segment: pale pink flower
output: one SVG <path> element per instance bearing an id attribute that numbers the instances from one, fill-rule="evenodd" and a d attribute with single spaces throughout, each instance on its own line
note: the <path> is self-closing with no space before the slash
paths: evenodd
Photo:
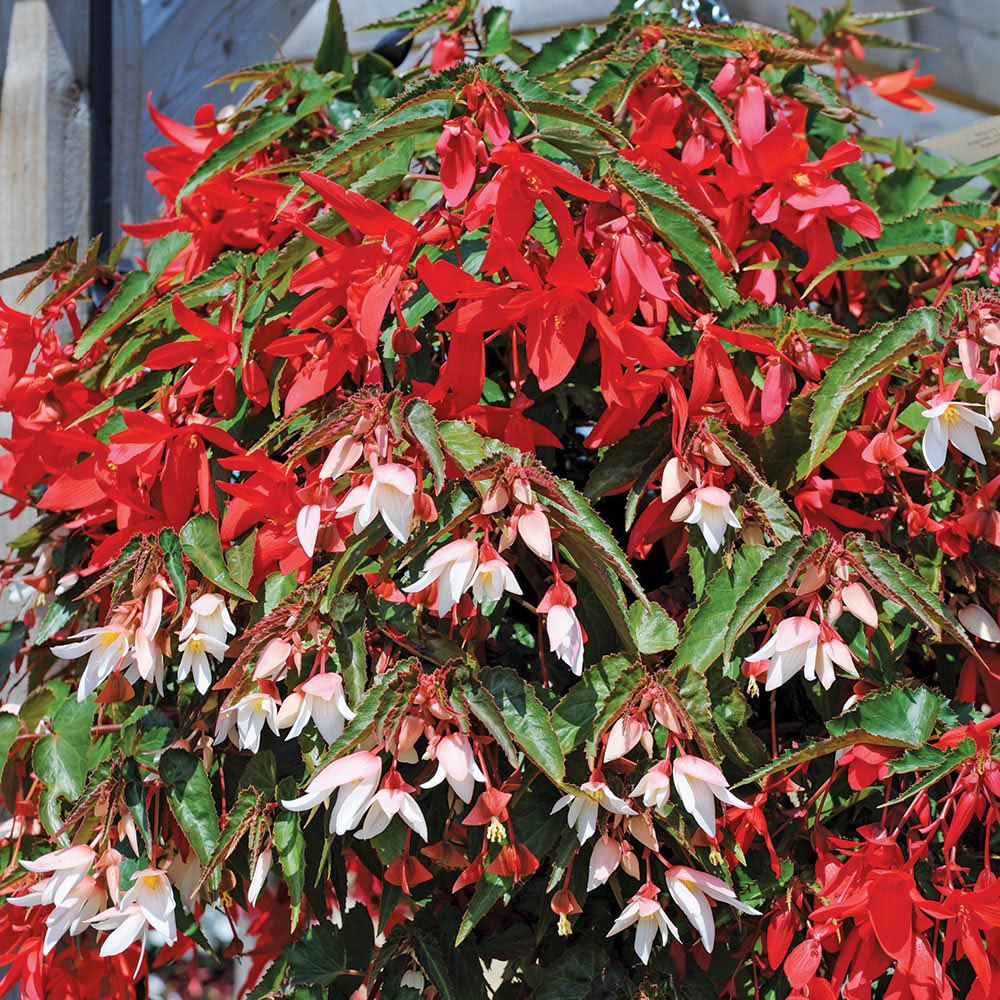
<path id="1" fill-rule="evenodd" d="M 572 607 L 561 604 L 553 604 L 549 607 L 546 617 L 546 629 L 551 651 L 570 668 L 576 676 L 582 676 L 585 644 L 583 629 Z"/>
<path id="2" fill-rule="evenodd" d="M 860 621 L 873 628 L 878 628 L 878 613 L 868 589 L 862 584 L 858 582 L 854 582 L 847 585 L 841 590 L 840 595 L 843 605 Z"/>
<path id="3" fill-rule="evenodd" d="M 672 456 L 667 462 L 662 473 L 661 488 L 661 502 L 666 504 L 679 495 L 692 481 L 691 477 L 679 459 Z"/>
<path id="4" fill-rule="evenodd" d="M 670 783 L 669 771 L 670 767 L 669 761 L 665 760 L 657 763 L 641 778 L 634 788 L 632 793 L 633 797 L 641 796 L 645 807 L 661 810 L 669 799 Z"/>
<path id="5" fill-rule="evenodd" d="M 753 663 L 769 660 L 765 690 L 774 690 L 802 670 L 807 680 L 818 679 L 827 690 L 835 679 L 834 663 L 851 676 L 858 677 L 851 652 L 830 628 L 824 629 L 819 623 L 804 617 L 790 617 L 781 621 L 768 641 L 756 652 L 747 657 L 747 661 Z"/>
<path id="6" fill-rule="evenodd" d="M 620 841 L 605 836 L 599 839 L 593 849 L 590 860 L 587 887 L 588 893 L 607 882 L 620 865 L 622 857 L 622 849 Z"/>
<path id="7" fill-rule="evenodd" d="M 354 515 L 353 531 L 357 533 L 363 530 L 379 516 L 394 536 L 401 542 L 406 542 L 410 533 L 410 524 L 414 515 L 414 495 L 416 488 L 416 475 L 410 467 L 396 463 L 388 463 L 374 468 L 370 482 L 351 489 L 336 511 L 338 517 Z"/>
<path id="8" fill-rule="evenodd" d="M 354 468 L 362 457 L 363 449 L 361 442 L 348 434 L 335 442 L 321 468 L 319 475 L 320 480 L 329 479 L 334 480 Z"/>
<path id="9" fill-rule="evenodd" d="M 984 641 L 995 643 L 1000 642 L 1000 625 L 998 625 L 997 619 L 978 604 L 968 604 L 958 612 L 958 618 L 962 625 L 974 636 Z"/>
<path id="10" fill-rule="evenodd" d="M 680 500 L 671 515 L 671 520 L 679 521 L 698 526 L 712 552 L 718 552 L 723 542 L 727 525 L 739 528 L 740 522 L 731 509 L 731 499 L 729 494 L 717 487 L 705 486 L 698 488 Z"/>
<path id="11" fill-rule="evenodd" d="M 478 562 L 479 547 L 471 538 L 454 539 L 440 548 L 430 556 L 425 564 L 423 573 L 419 579 L 403 589 L 407 593 L 418 593 L 437 583 L 437 593 L 436 612 L 441 617 L 446 616 L 471 586 L 475 575 Z"/>
<path id="12" fill-rule="evenodd" d="M 667 889 L 677 905 L 685 914 L 699 933 L 705 950 L 709 952 L 713 950 L 715 938 L 715 926 L 710 899 L 726 903 L 741 912 L 759 916 L 759 911 L 739 901 L 731 887 L 717 877 L 683 866 L 675 866 L 667 871 L 665 877 Z"/>
<path id="13" fill-rule="evenodd" d="M 236 744 L 242 749 L 246 749 L 256 754 L 259 750 L 260 740 L 265 724 L 269 727 L 275 735 L 280 735 L 277 716 L 278 708 L 277 703 L 272 696 L 262 691 L 258 691 L 249 694 L 220 712 L 220 718 L 227 716 L 226 736 L 230 734 L 234 720 L 237 732 Z M 221 742 L 220 738 L 216 737 L 215 743 Z"/>
<path id="14" fill-rule="evenodd" d="M 360 839 L 369 839 L 383 832 L 388 826 L 394 816 L 399 815 L 403 820 L 425 843 L 428 838 L 426 821 L 418 804 L 411 794 L 414 788 L 404 781 L 397 771 L 392 770 L 386 776 L 379 791 L 373 796 L 363 826 L 355 835 Z"/>
<path id="15" fill-rule="evenodd" d="M 235 635 L 236 631 L 223 596 L 219 594 L 203 594 L 192 602 L 189 615 L 178 637 L 182 641 L 197 632 L 214 638 L 217 642 L 226 644 L 228 635 Z"/>
<path id="16" fill-rule="evenodd" d="M 750 809 L 749 805 L 736 797 L 729 791 L 729 785 L 720 769 L 710 762 L 691 755 L 682 755 L 675 758 L 673 765 L 673 776 L 674 786 L 686 811 L 693 816 L 701 829 L 710 837 L 715 838 L 717 822 L 715 807 L 715 799 L 725 804 L 743 809 Z"/>
<path id="17" fill-rule="evenodd" d="M 381 778 L 382 764 L 379 756 L 369 751 L 358 751 L 332 762 L 314 775 L 307 785 L 304 794 L 295 799 L 282 801 L 283 808 L 296 812 L 309 811 L 329 798 L 335 790 L 339 793 L 330 815 L 330 833 L 342 836 L 356 827 L 372 803 Z"/>
<path id="18" fill-rule="evenodd" d="M 571 791 L 558 800 L 551 810 L 551 815 L 568 806 L 569 808 L 567 819 L 570 829 L 575 828 L 580 844 L 584 843 L 593 836 L 597 828 L 598 812 L 601 807 L 615 815 L 629 816 L 636 815 L 635 810 L 631 808 L 625 800 L 615 795 L 604 781 L 592 779 L 580 786 L 580 791 Z"/>
<path id="19" fill-rule="evenodd" d="M 616 760 L 626 755 L 642 740 L 643 736 L 648 730 L 648 726 L 644 720 L 634 716 L 622 715 L 614 724 L 609 732 L 605 748 L 604 761 L 609 762 Z"/>
<path id="20" fill-rule="evenodd" d="M 423 788 L 435 787 L 445 780 L 463 802 L 467 803 L 471 801 L 476 781 L 485 783 L 486 779 L 476 763 L 471 744 L 467 736 L 461 733 L 451 733 L 428 745 L 426 757 L 437 760 L 438 766 L 433 778 L 422 784 Z"/>
<path id="21" fill-rule="evenodd" d="M 666 915 L 659 901 L 659 893 L 654 885 L 647 883 L 629 902 L 614 923 L 607 937 L 619 933 L 632 925 L 636 926 L 634 946 L 637 955 L 644 964 L 648 964 L 652 946 L 659 932 L 663 946 L 667 944 L 671 933 L 679 940 L 679 931 Z"/>
<path id="22" fill-rule="evenodd" d="M 536 508 L 520 515 L 517 519 L 517 534 L 531 551 L 542 560 L 550 563 L 553 557 L 552 537 L 548 517 L 542 509 Z"/>
<path id="23" fill-rule="evenodd" d="M 279 638 L 273 638 L 268 642 L 257 661 L 253 676 L 255 680 L 267 679 L 277 681 L 283 677 L 288 667 L 288 661 L 294 651 L 291 644 Z"/>
<path id="24" fill-rule="evenodd" d="M 77 845 L 52 851 L 33 860 L 20 860 L 21 866 L 32 872 L 49 876 L 33 887 L 26 896 L 19 897 L 18 905 L 61 905 L 89 873 L 96 859 L 96 852 L 88 845 Z M 31 903 L 25 902 L 29 895 L 33 898 Z"/>
<path id="25" fill-rule="evenodd" d="M 307 556 L 311 558 L 314 554 L 316 541 L 320 527 L 322 510 L 320 506 L 315 504 L 304 505 L 299 511 L 296 520 L 296 535 L 300 545 Z"/>
<path id="26" fill-rule="evenodd" d="M 355 714 L 348 706 L 344 695 L 342 678 L 337 673 L 319 673 L 310 678 L 284 699 L 277 714 L 277 721 L 280 729 L 290 727 L 285 739 L 290 740 L 298 736 L 311 719 L 328 744 L 332 744 L 342 733 L 347 722 L 351 721 Z"/>
<path id="27" fill-rule="evenodd" d="M 491 550 L 492 555 L 484 559 L 482 553 L 472 581 L 473 600 L 479 605 L 487 601 L 494 602 L 499 600 L 505 592 L 519 595 L 523 593 L 511 569 L 504 559 Z"/>

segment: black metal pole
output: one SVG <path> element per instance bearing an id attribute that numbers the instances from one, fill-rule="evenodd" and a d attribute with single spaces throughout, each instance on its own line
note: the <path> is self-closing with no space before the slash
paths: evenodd
<path id="1" fill-rule="evenodd" d="M 90 228 L 92 237 L 103 233 L 102 244 L 106 253 L 112 243 L 112 93 L 113 79 L 112 0 L 89 0 L 89 80 L 91 123 L 90 175 Z"/>

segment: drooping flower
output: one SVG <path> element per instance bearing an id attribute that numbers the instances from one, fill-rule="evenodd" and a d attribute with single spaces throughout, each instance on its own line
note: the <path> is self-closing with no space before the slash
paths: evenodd
<path id="1" fill-rule="evenodd" d="M 480 549 L 479 560 L 472 582 L 473 598 L 477 604 L 498 601 L 505 592 L 519 595 L 523 593 L 512 571 L 507 563 L 491 546 L 484 544 Z"/>
<path id="2" fill-rule="evenodd" d="M 437 583 L 436 612 L 441 617 L 446 616 L 472 585 L 478 563 L 479 547 L 472 539 L 462 538 L 447 543 L 431 555 L 425 564 L 423 573 L 418 580 L 403 589 L 407 593 L 418 593 Z"/>
<path id="3" fill-rule="evenodd" d="M 116 667 L 127 665 L 131 657 L 131 634 L 124 625 L 111 624 L 106 626 L 83 630 L 69 638 L 81 640 L 51 647 L 52 652 L 61 657 L 74 658 L 89 654 L 81 676 L 77 695 L 78 701 L 83 702 L 107 679 Z"/>
<path id="4" fill-rule="evenodd" d="M 249 694 L 220 712 L 220 720 L 225 731 L 216 737 L 216 744 L 230 734 L 234 721 L 237 729 L 237 745 L 254 753 L 259 751 L 260 740 L 264 726 L 268 725 L 275 735 L 280 735 L 278 720 L 278 707 L 275 697 L 265 691 L 258 691 Z"/>
<path id="5" fill-rule="evenodd" d="M 1000 624 L 998 624 L 997 619 L 978 604 L 969 604 L 960 610 L 957 617 L 961 623 L 971 634 L 984 641 L 995 643 L 1000 642 Z"/>
<path id="6" fill-rule="evenodd" d="M 387 463 L 374 468 L 370 482 L 354 487 L 342 501 L 336 512 L 338 517 L 354 515 L 353 532 L 357 533 L 363 530 L 379 515 L 395 537 L 402 542 L 406 542 L 410 532 L 410 524 L 414 515 L 414 495 L 416 488 L 416 475 L 410 467 L 396 463 Z"/>
<path id="7" fill-rule="evenodd" d="M 255 863 L 247 893 L 247 901 L 251 906 L 255 905 L 260 894 L 263 889 L 272 866 L 273 850 L 268 847 L 260 852 Z"/>
<path id="8" fill-rule="evenodd" d="M 634 788 L 632 793 L 633 797 L 642 796 L 643 803 L 647 808 L 662 809 L 669 799 L 670 781 L 670 763 L 667 759 L 657 763 L 641 778 Z"/>
<path id="9" fill-rule="evenodd" d="M 282 807 L 297 812 L 309 811 L 330 797 L 334 790 L 339 791 L 330 815 L 330 833 L 342 836 L 356 827 L 373 801 L 382 774 L 382 764 L 379 756 L 369 751 L 359 751 L 333 761 L 314 775 L 307 785 L 303 795 L 291 800 L 282 800 Z"/>
<path id="10" fill-rule="evenodd" d="M 550 649 L 561 660 L 579 677 L 582 673 L 586 635 L 575 613 L 576 597 L 571 588 L 559 578 L 544 595 L 537 609 L 539 613 L 546 613 L 546 628 Z"/>
<path id="11" fill-rule="evenodd" d="M 178 636 L 182 642 L 193 634 L 198 633 L 212 637 L 220 643 L 227 643 L 227 635 L 235 635 L 236 629 L 222 595 L 211 593 L 203 594 L 191 603 L 189 616 Z"/>
<path id="12" fill-rule="evenodd" d="M 432 778 L 423 784 L 423 788 L 435 787 L 445 780 L 463 802 L 467 803 L 471 801 L 476 781 L 486 783 L 486 778 L 476 763 L 470 741 L 466 735 L 459 733 L 451 733 L 428 745 L 427 757 L 437 760 L 438 767 Z"/>
<path id="13" fill-rule="evenodd" d="M 349 708 L 344 694 L 342 677 L 335 673 L 320 673 L 311 677 L 285 698 L 277 712 L 277 724 L 282 729 L 290 727 L 285 739 L 290 740 L 296 738 L 311 719 L 327 743 L 332 744 L 342 733 L 346 724 L 354 718 L 355 713 Z"/>
<path id="14" fill-rule="evenodd" d="M 827 690 L 835 679 L 834 664 L 851 676 L 858 677 L 851 652 L 831 628 L 804 617 L 790 617 L 781 621 L 771 637 L 759 650 L 747 657 L 747 662 L 754 663 L 769 660 L 765 690 L 771 691 L 783 684 L 802 669 L 807 680 L 818 679 Z"/>
<path id="15" fill-rule="evenodd" d="M 179 645 L 182 656 L 177 673 L 178 683 L 183 682 L 192 672 L 196 689 L 202 694 L 207 693 L 212 684 L 212 672 L 209 656 L 221 662 L 229 648 L 226 643 L 209 634 L 192 631 Z"/>
<path id="16" fill-rule="evenodd" d="M 570 828 L 575 828 L 581 845 L 596 833 L 599 808 L 602 808 L 616 815 L 631 816 L 636 815 L 636 811 L 630 807 L 626 801 L 614 794 L 606 783 L 602 779 L 593 778 L 581 785 L 579 792 L 573 791 L 566 794 L 556 802 L 551 811 L 551 815 L 565 807 L 569 807 L 567 821 Z"/>
<path id="17" fill-rule="evenodd" d="M 677 905 L 685 914 L 699 933 L 705 950 L 709 952 L 713 950 L 715 938 L 715 926 L 710 899 L 726 903 L 741 912 L 759 916 L 759 911 L 739 901 L 731 887 L 717 877 L 683 866 L 675 866 L 667 871 L 665 876 L 667 889 Z"/>
<path id="18" fill-rule="evenodd" d="M 47 874 L 46 878 L 36 884 L 29 893 L 18 898 L 18 905 L 61 905 L 88 874 L 96 859 L 96 852 L 88 845 L 77 845 L 72 847 L 58 849 L 33 860 L 20 860 L 21 866 L 34 873 Z M 30 896 L 32 902 L 26 902 Z"/>
<path id="19" fill-rule="evenodd" d="M 921 412 L 928 421 L 922 440 L 924 458 L 931 471 L 936 471 L 944 465 L 949 444 L 953 445 L 958 451 L 980 464 L 985 464 L 985 457 L 976 433 L 977 428 L 993 434 L 993 422 L 985 415 L 972 408 L 982 404 L 967 404 L 954 401 L 954 395 L 957 390 L 957 383 L 952 383 L 951 387 L 933 397 L 928 408 Z"/>
<path id="20" fill-rule="evenodd" d="M 679 521 L 698 526 L 712 552 L 718 552 L 723 542 L 727 525 L 739 529 L 741 523 L 731 509 L 731 498 L 727 492 L 717 487 L 704 486 L 698 488 L 683 498 L 677 505 L 671 515 L 671 520 Z"/>
<path id="21" fill-rule="evenodd" d="M 598 840 L 593 849 L 591 855 L 588 874 L 587 891 L 592 891 L 606 882 L 620 865 L 622 856 L 622 846 L 618 840 L 605 836 Z"/>
<path id="22" fill-rule="evenodd" d="M 671 933 L 679 940 L 680 935 L 677 928 L 666 915 L 659 901 L 659 892 L 653 883 L 647 883 L 630 900 L 616 920 L 608 933 L 608 937 L 621 932 L 631 926 L 636 925 L 634 946 L 636 954 L 644 964 L 648 964 L 653 944 L 659 932 L 663 946 L 667 944 Z"/>
<path id="23" fill-rule="evenodd" d="M 50 954 L 58 942 L 67 932 L 73 936 L 80 934 L 94 916 L 102 910 L 106 901 L 106 892 L 92 876 L 86 876 L 70 893 L 62 903 L 54 907 L 46 918 L 46 932 L 43 945 L 43 954 Z M 10 898 L 7 902 L 18 902 Z"/>
<path id="24" fill-rule="evenodd" d="M 426 842 L 428 838 L 426 821 L 418 804 L 411 794 L 413 787 L 404 781 L 397 771 L 391 770 L 386 776 L 381 787 L 372 797 L 364 823 L 355 835 L 360 839 L 369 839 L 383 832 L 388 826 L 394 816 L 398 814 L 409 827 Z"/>
<path id="25" fill-rule="evenodd" d="M 710 837 L 715 838 L 717 822 L 715 807 L 715 800 L 743 809 L 749 809 L 750 805 L 733 795 L 729 790 L 729 785 L 720 769 L 710 762 L 691 755 L 680 755 L 673 761 L 673 776 L 674 786 L 686 811 L 691 814 L 704 832 Z"/>

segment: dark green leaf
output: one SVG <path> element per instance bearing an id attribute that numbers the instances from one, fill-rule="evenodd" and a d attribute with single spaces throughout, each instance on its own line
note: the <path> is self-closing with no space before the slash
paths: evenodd
<path id="1" fill-rule="evenodd" d="M 210 782 L 199 757 L 179 749 L 167 749 L 160 759 L 158 770 L 165 787 L 168 802 L 177 821 L 202 864 L 207 864 L 219 840 L 219 820 Z"/>
<path id="2" fill-rule="evenodd" d="M 64 799 L 73 803 L 82 795 L 86 783 L 88 759 L 91 747 L 91 726 L 95 709 L 93 696 L 82 703 L 72 696 L 62 703 L 52 718 L 52 733 L 39 740 L 35 746 L 33 757 L 33 768 L 38 778 L 47 788 L 51 797 Z"/>
<path id="3" fill-rule="evenodd" d="M 319 73 L 336 72 L 342 75 L 348 84 L 353 71 L 353 65 L 339 0 L 329 0 L 324 33 L 315 60 L 315 68 Z"/>
<path id="4" fill-rule="evenodd" d="M 251 601 L 255 600 L 255 596 L 232 578 L 227 570 L 222 551 L 218 523 L 210 513 L 202 513 L 194 517 L 183 526 L 180 533 L 180 542 L 184 555 L 202 571 L 208 579 L 230 593 Z"/>
<path id="5" fill-rule="evenodd" d="M 404 407 L 404 420 L 426 456 L 432 471 L 435 491 L 440 491 L 445 483 L 445 469 L 440 437 L 433 411 L 428 403 L 421 399 L 413 399 Z"/>

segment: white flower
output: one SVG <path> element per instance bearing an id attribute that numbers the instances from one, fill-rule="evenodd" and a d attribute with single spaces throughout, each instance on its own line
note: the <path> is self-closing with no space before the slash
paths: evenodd
<path id="1" fill-rule="evenodd" d="M 480 562 L 476 569 L 472 584 L 473 598 L 478 605 L 485 601 L 494 602 L 499 600 L 505 592 L 521 595 L 523 593 L 512 571 L 505 560 L 495 554 Z"/>
<path id="2" fill-rule="evenodd" d="M 437 595 L 436 610 L 439 617 L 446 616 L 472 584 L 478 562 L 478 545 L 470 539 L 456 539 L 443 546 L 430 556 L 425 564 L 422 576 L 412 584 L 404 588 L 405 593 L 418 593 L 437 583 Z"/>
<path id="3" fill-rule="evenodd" d="M 664 760 L 653 766 L 635 786 L 632 793 L 633 797 L 642 796 L 643 804 L 648 808 L 662 809 L 669 799 L 670 784 L 669 771 L 669 761 Z"/>
<path id="4" fill-rule="evenodd" d="M 583 629 L 572 607 L 560 604 L 552 604 L 549 609 L 546 618 L 546 629 L 551 651 L 570 668 L 575 675 L 582 676 L 585 643 Z"/>
<path id="5" fill-rule="evenodd" d="M 343 732 L 346 723 L 353 719 L 355 714 L 348 706 L 344 696 L 342 678 L 337 673 L 320 673 L 307 680 L 284 699 L 277 714 L 278 727 L 282 729 L 290 727 L 285 739 L 290 740 L 298 736 L 311 718 L 318 730 L 328 744 L 332 744 Z"/>
<path id="6" fill-rule="evenodd" d="M 32 861 L 21 860 L 20 864 L 28 871 L 47 874 L 47 878 L 38 883 L 26 895 L 7 901 L 26 906 L 38 904 L 47 905 L 61 905 L 88 874 L 96 858 L 94 850 L 85 844 L 52 851 Z"/>
<path id="7" fill-rule="evenodd" d="M 921 412 L 928 420 L 922 441 L 924 457 L 931 471 L 936 471 L 944 465 L 949 442 L 959 451 L 978 463 L 985 464 L 985 457 L 976 433 L 977 427 L 992 435 L 994 425 L 988 417 L 975 411 L 972 406 L 981 404 L 966 404 L 956 402 L 952 399 L 942 399 L 940 393 L 933 399 L 930 407 Z"/>
<path id="8" fill-rule="evenodd" d="M 190 615 L 178 637 L 183 641 L 196 632 L 212 637 L 224 645 L 227 641 L 227 635 L 235 635 L 236 628 L 230 616 L 224 598 L 218 594 L 203 594 L 191 604 Z"/>
<path id="9" fill-rule="evenodd" d="M 715 936 L 715 924 L 709 897 L 728 904 L 743 913 L 758 915 L 759 911 L 739 901 L 731 888 L 721 880 L 711 875 L 682 866 L 677 866 L 667 871 L 665 876 L 667 888 L 676 903 L 700 934 L 704 948 L 709 952 L 713 951 Z"/>
<path id="10" fill-rule="evenodd" d="M 77 695 L 78 701 L 83 702 L 107 679 L 117 666 L 126 666 L 131 656 L 131 637 L 128 629 L 121 625 L 116 624 L 85 630 L 70 637 L 82 640 L 52 647 L 52 652 L 61 657 L 74 658 L 90 654 L 81 676 Z"/>
<path id="11" fill-rule="evenodd" d="M 137 973 L 145 951 L 148 929 L 153 928 L 162 934 L 168 945 L 176 942 L 175 904 L 172 889 L 165 872 L 157 869 L 147 869 L 134 874 L 132 886 L 122 899 L 119 907 L 105 910 L 91 918 L 89 924 L 97 929 L 110 932 L 101 947 L 100 956 L 107 957 L 122 953 L 138 940 L 142 943 L 136 969 Z"/>
<path id="12" fill-rule="evenodd" d="M 715 838 L 717 821 L 715 810 L 715 799 L 742 809 L 749 809 L 750 805 L 735 797 L 729 790 L 729 785 L 720 769 L 711 763 L 692 755 L 682 755 L 675 758 L 673 765 L 674 786 L 686 811 L 691 814 L 704 832 L 710 837 Z"/>
<path id="13" fill-rule="evenodd" d="M 423 788 L 435 787 L 445 780 L 463 802 L 470 803 L 476 781 L 485 783 L 486 779 L 475 761 L 469 738 L 461 733 L 451 733 L 428 745 L 426 757 L 438 761 L 438 768 L 432 778 L 423 784 Z"/>
<path id="14" fill-rule="evenodd" d="M 212 683 L 212 671 L 208 656 L 210 655 L 221 662 L 228 648 L 226 643 L 211 635 L 199 632 L 193 632 L 178 646 L 183 655 L 177 671 L 178 683 L 183 682 L 192 671 L 197 690 L 202 694 L 207 693 Z"/>
<path id="15" fill-rule="evenodd" d="M 314 554 L 316 540 L 320 526 L 322 510 L 319 505 L 312 504 L 301 507 L 296 520 L 296 530 L 297 538 L 305 554 L 311 558 Z"/>
<path id="16" fill-rule="evenodd" d="M 363 826 L 355 835 L 360 839 L 369 839 L 383 832 L 388 826 L 392 818 L 398 814 L 409 827 L 426 842 L 428 838 L 426 821 L 418 804 L 411 794 L 414 789 L 401 778 L 397 771 L 390 771 L 386 777 L 380 790 L 373 796 Z"/>
<path id="17" fill-rule="evenodd" d="M 736 528 L 740 528 L 740 522 L 731 509 L 731 499 L 728 493 L 718 487 L 704 486 L 696 489 L 681 500 L 671 514 L 671 520 L 679 521 L 698 526 L 712 552 L 718 552 L 722 545 L 727 525 Z"/>
<path id="18" fill-rule="evenodd" d="M 355 515 L 353 530 L 356 534 L 372 523 L 377 515 L 381 515 L 383 521 L 394 536 L 402 542 L 407 541 L 414 512 L 413 496 L 416 489 L 416 476 L 411 468 L 397 463 L 388 463 L 374 468 L 370 482 L 353 488 L 347 495 L 336 511 L 338 517 Z"/>
<path id="19" fill-rule="evenodd" d="M 644 964 L 648 964 L 652 946 L 659 932 L 662 944 L 667 944 L 671 933 L 679 940 L 678 930 L 666 915 L 659 901 L 657 889 L 651 884 L 646 884 L 629 902 L 614 923 L 607 936 L 609 937 L 622 931 L 635 924 L 636 928 L 634 945 L 636 953 Z"/>
<path id="20" fill-rule="evenodd" d="M 49 954 L 61 938 L 68 932 L 72 935 L 78 935 L 93 917 L 101 911 L 106 901 L 106 893 L 92 876 L 86 876 L 71 892 L 61 904 L 54 907 L 46 919 L 46 932 L 43 945 L 43 954 Z M 17 902 L 15 899 L 7 902 Z"/>
<path id="21" fill-rule="evenodd" d="M 276 735 L 280 735 L 277 716 L 278 708 L 275 699 L 266 693 L 259 691 L 248 695 L 221 711 L 219 716 L 226 715 L 231 719 L 235 718 L 237 733 L 237 745 L 254 753 L 259 752 L 260 738 L 266 723 Z M 227 735 L 231 727 L 231 720 L 226 730 Z"/>
<path id="22" fill-rule="evenodd" d="M 633 816 L 637 814 L 624 800 L 613 793 L 605 782 L 598 780 L 592 780 L 581 785 L 580 792 L 573 791 L 560 798 L 551 811 L 551 815 L 569 805 L 567 821 L 570 828 L 575 828 L 580 844 L 585 843 L 596 832 L 599 807 L 617 815 Z"/>
<path id="23" fill-rule="evenodd" d="M 984 641 L 995 643 L 1000 642 L 1000 626 L 995 618 L 979 605 L 970 603 L 959 611 L 958 618 L 961 623 L 971 634 Z"/>
<path id="24" fill-rule="evenodd" d="M 382 766 L 379 756 L 369 751 L 359 751 L 333 761 L 314 775 L 307 785 L 304 794 L 293 800 L 282 800 L 282 806 L 290 811 L 301 812 L 311 810 L 330 797 L 334 790 L 340 790 L 330 816 L 330 833 L 342 836 L 356 827 L 374 799 L 380 781 Z"/>
<path id="25" fill-rule="evenodd" d="M 264 886 L 272 866 L 272 859 L 273 853 L 270 847 L 261 851 L 256 860 L 247 893 L 247 901 L 251 906 L 255 905 Z"/>
<path id="26" fill-rule="evenodd" d="M 157 640 L 157 634 L 161 625 L 164 591 L 161 586 L 153 586 L 147 594 L 140 625 L 135 631 L 133 656 L 135 661 L 129 671 L 128 680 L 140 679 L 154 682 L 160 694 L 163 695 L 163 653 Z"/>
<path id="27" fill-rule="evenodd" d="M 138 906 L 149 925 L 163 935 L 169 944 L 175 943 L 177 935 L 175 923 L 175 903 L 171 884 L 164 870 L 150 868 L 135 873 L 132 885 L 121 900 L 120 909 L 124 910 L 133 904 Z"/>
<path id="28" fill-rule="evenodd" d="M 829 627 L 825 629 L 813 620 L 803 617 L 791 617 L 781 621 L 770 639 L 756 652 L 747 657 L 747 661 L 753 663 L 770 660 L 765 687 L 767 691 L 775 690 L 802 669 L 807 680 L 818 679 L 827 690 L 835 679 L 834 663 L 851 676 L 858 677 L 850 650 Z"/>

